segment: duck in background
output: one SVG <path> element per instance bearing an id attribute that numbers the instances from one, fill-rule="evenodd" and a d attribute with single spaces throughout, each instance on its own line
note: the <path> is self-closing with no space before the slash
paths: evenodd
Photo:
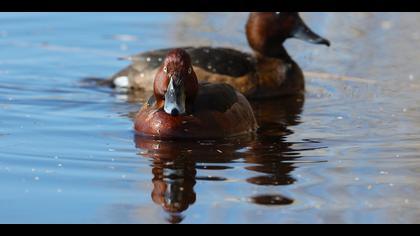
<path id="1" fill-rule="evenodd" d="M 156 74 L 153 87 L 154 89 L 154 94 L 138 113 L 135 118 L 135 129 L 138 135 L 163 139 L 211 139 L 226 138 L 253 133 L 257 130 L 258 126 L 251 106 L 245 97 L 231 86 L 227 84 L 221 83 L 214 84 L 210 83 L 199 83 L 191 63 L 191 58 L 185 50 L 181 49 L 173 49 L 167 55 Z"/>
<path id="2" fill-rule="evenodd" d="M 246 25 L 246 35 L 248 42 L 254 53 L 250 54 L 229 48 L 215 47 L 188 47 L 182 48 L 190 55 L 193 68 L 199 81 L 204 81 L 214 83 L 224 83 L 229 84 L 249 98 L 253 99 L 292 95 L 303 93 L 305 88 L 303 72 L 297 64 L 289 55 L 283 45 L 284 41 L 290 38 L 297 38 L 315 44 L 331 45 L 329 41 L 313 32 L 303 21 L 297 12 L 254 12 L 249 15 Z M 127 58 L 133 63 L 108 79 L 102 80 L 99 84 L 134 90 L 152 91 L 154 87 L 154 77 L 162 67 L 164 57 L 173 49 L 169 48 L 141 53 Z"/>

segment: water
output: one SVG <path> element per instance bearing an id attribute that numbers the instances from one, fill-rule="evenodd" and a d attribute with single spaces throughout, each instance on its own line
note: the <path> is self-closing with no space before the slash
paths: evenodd
<path id="1" fill-rule="evenodd" d="M 0 182 L 0 223 L 297 223 L 420 223 L 420 161 L 419 157 L 420 125 L 420 68 L 418 63 L 420 52 L 420 32 L 416 24 L 420 19 L 419 13 L 306 13 L 302 16 L 314 30 L 332 41 L 332 47 L 328 48 L 291 40 L 286 43 L 288 50 L 306 73 L 307 93 L 302 97 L 252 103 L 261 127 L 257 136 L 225 141 L 175 142 L 158 142 L 136 138 L 132 129 L 132 118 L 146 96 L 130 96 L 105 88 L 97 88 L 81 84 L 79 79 L 89 76 L 108 76 L 128 64 L 115 58 L 141 51 L 172 46 L 199 45 L 227 46 L 249 51 L 243 27 L 248 13 L 1 13 L 0 18 Z"/>

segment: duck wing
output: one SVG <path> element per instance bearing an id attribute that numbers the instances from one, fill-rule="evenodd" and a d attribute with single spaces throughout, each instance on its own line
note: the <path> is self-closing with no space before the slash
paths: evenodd
<path id="1" fill-rule="evenodd" d="M 235 77 L 239 77 L 249 73 L 255 70 L 255 59 L 251 54 L 245 53 L 231 48 L 213 47 L 182 47 L 190 56 L 194 67 L 198 67 L 211 73 L 215 73 Z M 166 49 L 154 50 L 126 57 L 122 59 L 133 61 L 132 68 L 141 71 L 147 69 L 156 69 L 161 65 L 166 55 L 174 48 L 168 48 Z"/>
<path id="2" fill-rule="evenodd" d="M 200 83 L 199 92 L 195 100 L 194 111 L 196 112 L 204 110 L 217 111 L 222 113 L 231 108 L 238 101 L 238 97 L 235 89 L 230 85 L 222 83 L 218 84 L 210 83 Z"/>

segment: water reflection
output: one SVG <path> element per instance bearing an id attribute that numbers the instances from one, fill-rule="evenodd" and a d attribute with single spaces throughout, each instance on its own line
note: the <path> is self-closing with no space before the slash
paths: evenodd
<path id="1" fill-rule="evenodd" d="M 287 136 L 294 132 L 288 127 L 300 124 L 300 115 L 302 111 L 304 103 L 304 95 L 287 97 L 259 102 L 255 102 L 252 104 L 259 123 L 261 127 L 258 133 L 258 139 L 252 144 L 252 148 L 250 152 L 246 152 L 243 157 L 245 162 L 249 164 L 246 169 L 259 174 L 245 180 L 249 183 L 257 185 L 267 185 L 276 186 L 293 184 L 296 180 L 292 177 L 291 173 L 295 168 L 292 161 L 300 157 L 299 152 L 293 148 L 293 143 L 286 141 Z M 259 195 L 250 198 L 254 203 L 266 205 L 287 205 L 293 203 L 293 200 L 279 194 Z"/>
<path id="2" fill-rule="evenodd" d="M 232 168 L 227 164 L 232 161 L 240 158 L 236 153 L 237 149 L 242 141 L 246 143 L 250 138 L 244 138 L 232 140 L 232 143 L 228 142 L 202 141 L 166 141 L 154 140 L 135 136 L 135 141 L 136 147 L 140 149 L 140 156 L 145 157 L 152 158 L 153 190 L 151 195 L 153 202 L 161 206 L 168 214 L 167 222 L 174 223 L 178 223 L 182 221 L 183 217 L 182 212 L 188 209 L 188 207 L 196 201 L 196 195 L 194 188 L 197 180 L 202 181 L 223 181 L 227 179 L 220 176 L 197 176 L 197 169 L 218 170 L 223 170 Z"/>
<path id="3" fill-rule="evenodd" d="M 139 156 L 152 159 L 153 189 L 151 195 L 153 202 L 161 206 L 168 216 L 167 221 L 171 223 L 180 223 L 184 218 L 183 212 L 196 202 L 197 198 L 194 188 L 199 181 L 228 181 L 224 171 L 232 168 L 232 162 L 247 162 L 245 169 L 256 174 L 246 179 L 246 182 L 254 185 L 277 186 L 294 184 L 295 180 L 291 173 L 294 169 L 293 161 L 301 157 L 300 150 L 295 149 L 293 143 L 287 141 L 287 136 L 294 132 L 288 128 L 300 123 L 300 116 L 304 102 L 304 95 L 279 99 L 254 102 L 252 104 L 261 127 L 256 135 L 220 141 L 170 141 L 156 140 L 135 136 L 134 140 L 136 146 L 139 150 Z M 248 196 L 251 202 L 264 205 L 287 205 L 292 204 L 294 200 L 279 193 Z M 200 175 L 201 170 L 215 171 L 212 175 Z"/>
<path id="4" fill-rule="evenodd" d="M 196 201 L 196 194 L 194 190 L 194 186 L 196 183 L 196 171 L 194 162 L 186 160 L 184 161 L 174 160 L 174 162 L 170 162 L 158 159 L 153 160 L 152 172 L 154 176 L 152 180 L 153 186 L 153 190 L 151 196 L 154 203 L 161 205 L 163 209 L 169 213 L 168 222 L 173 223 L 178 223 L 182 221 L 183 217 L 180 213 L 186 210 L 192 204 Z"/>

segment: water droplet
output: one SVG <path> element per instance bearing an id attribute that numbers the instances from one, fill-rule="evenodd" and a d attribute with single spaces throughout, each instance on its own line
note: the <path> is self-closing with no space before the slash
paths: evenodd
<path id="1" fill-rule="evenodd" d="M 58 167 L 62 167 L 63 166 L 60 162 L 60 164 L 58 164 Z"/>
<path id="2" fill-rule="evenodd" d="M 149 58 L 148 56 L 146 59 L 147 62 L 150 62 L 151 60 L 150 56 Z"/>
<path id="3" fill-rule="evenodd" d="M 37 181 L 40 179 L 37 175 L 35 178 L 34 176 L 34 180 Z"/>

